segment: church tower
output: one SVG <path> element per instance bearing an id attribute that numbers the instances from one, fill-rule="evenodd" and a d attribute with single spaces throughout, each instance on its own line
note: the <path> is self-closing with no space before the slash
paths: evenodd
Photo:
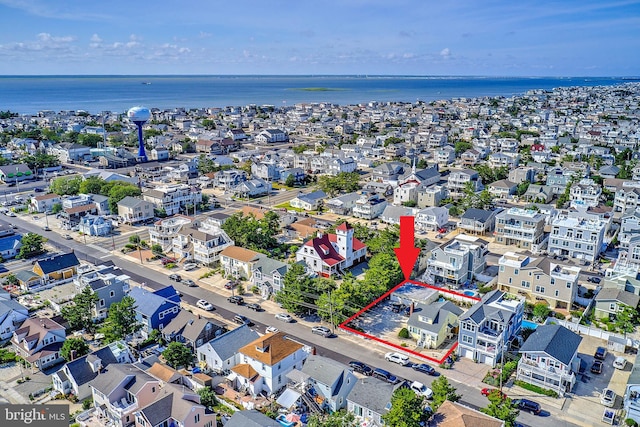
<path id="1" fill-rule="evenodd" d="M 345 267 L 350 267 L 353 263 L 353 238 L 354 230 L 346 221 L 337 227 L 335 232 L 337 237 L 336 241 L 338 253 L 345 258 Z"/>

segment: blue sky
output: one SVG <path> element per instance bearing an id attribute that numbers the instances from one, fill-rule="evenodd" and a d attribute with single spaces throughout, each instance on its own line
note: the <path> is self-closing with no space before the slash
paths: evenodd
<path id="1" fill-rule="evenodd" d="M 351 74 L 537 76 L 640 76 L 640 1 L 574 0 L 501 1 L 481 0 L 440 1 L 424 0 L 328 0 L 311 2 L 303 0 L 175 1 L 0 0 L 0 74 Z"/>

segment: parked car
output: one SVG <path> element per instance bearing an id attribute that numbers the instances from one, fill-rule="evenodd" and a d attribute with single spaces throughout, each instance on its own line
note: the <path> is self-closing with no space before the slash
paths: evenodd
<path id="1" fill-rule="evenodd" d="M 382 380 L 392 384 L 396 384 L 398 382 L 398 378 L 394 375 L 387 371 L 380 368 L 375 368 L 372 374 L 373 378 L 374 377 Z"/>
<path id="2" fill-rule="evenodd" d="M 601 398 L 600 397 L 601 402 L 604 406 L 611 407 L 615 405 L 617 395 L 616 394 L 612 389 L 606 388 L 602 391 Z"/>
<path id="3" fill-rule="evenodd" d="M 429 365 L 424 363 L 419 363 L 421 364 L 413 364 L 411 368 L 417 371 L 433 376 L 435 376 L 437 373 L 435 369 Z"/>
<path id="4" fill-rule="evenodd" d="M 196 304 L 197 307 L 207 311 L 212 311 L 214 308 L 212 304 L 205 300 L 199 299 Z"/>
<path id="5" fill-rule="evenodd" d="M 189 279 L 184 279 L 180 282 L 183 284 L 190 287 L 196 287 L 197 285 L 193 280 Z"/>
<path id="6" fill-rule="evenodd" d="M 244 301 L 243 297 L 239 296 L 232 296 L 227 298 L 227 301 L 234 304 L 240 305 L 244 305 Z"/>
<path id="7" fill-rule="evenodd" d="M 237 315 L 234 316 L 233 321 L 236 323 L 241 324 L 245 324 L 249 325 L 251 323 L 249 319 L 245 316 L 237 314 Z"/>
<path id="8" fill-rule="evenodd" d="M 312 327 L 312 333 L 315 334 L 320 335 L 324 337 L 329 337 L 333 334 L 332 333 L 330 329 L 324 326 L 316 326 Z"/>
<path id="9" fill-rule="evenodd" d="M 618 358 L 617 356 L 613 363 L 613 367 L 617 369 L 624 370 L 626 366 L 627 362 L 627 361 L 624 357 L 620 356 Z"/>
<path id="10" fill-rule="evenodd" d="M 532 401 L 528 399 L 516 399 L 511 402 L 515 405 L 522 411 L 530 412 L 532 414 L 538 415 L 542 411 L 539 403 Z"/>
<path id="11" fill-rule="evenodd" d="M 288 323 L 293 322 L 293 317 L 286 313 L 277 313 L 275 316 L 276 319 L 283 321 Z"/>
<path id="12" fill-rule="evenodd" d="M 350 360 L 349 365 L 354 371 L 362 374 L 367 376 L 371 376 L 373 372 L 373 369 L 369 366 L 362 362 L 358 361 L 351 361 Z"/>
<path id="13" fill-rule="evenodd" d="M 266 328 L 265 332 L 268 333 L 275 333 L 279 332 L 279 329 L 275 327 L 271 326 L 270 326 Z"/>
<path id="14" fill-rule="evenodd" d="M 190 271 L 198 268 L 198 265 L 194 263 L 186 263 L 188 264 L 184 264 L 183 269 L 187 271 Z"/>
<path id="15" fill-rule="evenodd" d="M 424 396 L 425 398 L 430 399 L 433 397 L 433 391 L 428 387 L 422 383 L 417 381 L 413 381 L 410 386 L 411 390 L 415 392 L 416 394 L 420 396 Z"/>
<path id="16" fill-rule="evenodd" d="M 587 279 L 587 281 L 592 283 L 599 284 L 601 282 L 601 278 L 600 277 L 592 276 Z"/>
<path id="17" fill-rule="evenodd" d="M 389 352 L 385 354 L 385 359 L 388 361 L 396 363 L 405 366 L 409 365 L 410 363 L 409 357 L 405 355 L 395 352 Z"/>
<path id="18" fill-rule="evenodd" d="M 178 274 L 171 274 L 167 277 L 169 277 L 169 279 L 177 282 L 181 282 L 182 281 L 182 277 Z"/>
<path id="19" fill-rule="evenodd" d="M 257 303 L 250 303 L 246 305 L 246 307 L 252 310 L 257 311 L 261 311 L 261 306 Z"/>
<path id="20" fill-rule="evenodd" d="M 224 288 L 229 290 L 233 289 L 236 285 L 236 283 L 232 282 L 227 282 L 224 286 Z"/>
<path id="21" fill-rule="evenodd" d="M 45 190 L 43 188 L 37 187 L 33 189 L 35 190 L 34 191 L 39 193 L 40 192 L 44 192 Z"/>
<path id="22" fill-rule="evenodd" d="M 67 240 L 71 240 L 73 239 L 72 236 L 71 236 L 68 234 L 63 234 L 62 237 Z"/>
<path id="23" fill-rule="evenodd" d="M 493 391 L 500 393 L 500 395 L 503 400 L 507 398 L 506 394 L 497 389 L 491 388 L 484 388 L 481 390 L 481 394 L 484 396 L 489 396 Z"/>
<path id="24" fill-rule="evenodd" d="M 52 230 L 50 228 L 49 226 L 45 226 L 44 225 L 43 230 L 48 232 Z"/>
<path id="25" fill-rule="evenodd" d="M 595 374 L 601 374 L 602 372 L 603 365 L 602 361 L 598 361 L 597 359 L 592 365 L 590 371 Z"/>
<path id="26" fill-rule="evenodd" d="M 602 347 L 597 347 L 597 348 L 594 354 L 594 358 L 597 360 L 601 360 L 601 361 L 606 359 L 607 352 L 606 348 Z"/>

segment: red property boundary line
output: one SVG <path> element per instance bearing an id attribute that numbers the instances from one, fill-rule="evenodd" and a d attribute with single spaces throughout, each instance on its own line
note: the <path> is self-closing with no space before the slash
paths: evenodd
<path id="1" fill-rule="evenodd" d="M 406 280 L 401 283 L 390 290 L 365 307 L 357 313 L 341 323 L 338 327 L 343 330 L 391 347 L 403 352 L 408 353 L 418 358 L 425 359 L 436 363 L 441 364 L 454 352 L 458 345 L 457 341 L 453 344 L 451 348 L 440 360 L 417 352 L 387 341 L 375 336 L 355 330 L 347 325 L 374 306 L 387 298 L 398 289 L 408 284 L 415 285 L 431 289 L 458 297 L 476 302 L 481 300 L 480 298 L 471 296 L 458 292 L 412 280 Z"/>

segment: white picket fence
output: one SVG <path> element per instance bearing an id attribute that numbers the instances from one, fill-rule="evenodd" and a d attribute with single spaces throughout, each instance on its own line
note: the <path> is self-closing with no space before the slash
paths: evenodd
<path id="1" fill-rule="evenodd" d="M 565 320 L 555 319 L 550 318 L 546 323 L 555 323 L 565 327 L 570 330 L 579 334 L 584 335 L 590 336 L 601 339 L 605 341 L 608 341 L 610 337 L 615 337 L 623 340 L 627 338 L 622 335 L 606 331 L 602 329 L 569 321 Z"/>

